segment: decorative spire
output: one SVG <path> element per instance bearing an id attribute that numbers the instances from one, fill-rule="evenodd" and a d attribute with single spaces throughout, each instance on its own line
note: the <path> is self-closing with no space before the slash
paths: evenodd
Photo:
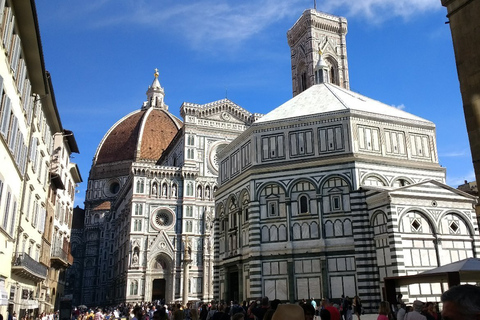
<path id="1" fill-rule="evenodd" d="M 151 107 L 163 109 L 168 110 L 168 106 L 164 102 L 164 97 L 165 95 L 164 90 L 161 86 L 159 80 L 158 81 L 159 73 L 158 68 L 154 68 L 154 79 L 152 83 L 149 87 L 146 93 L 147 95 L 147 100 L 144 104 L 142 109 L 147 109 Z"/>
<path id="2" fill-rule="evenodd" d="M 329 68 L 323 57 L 323 54 L 319 44 L 318 51 L 319 58 L 318 60 L 314 70 L 315 78 L 315 84 L 321 84 L 319 83 L 329 82 L 328 76 L 329 74 L 328 72 Z"/>

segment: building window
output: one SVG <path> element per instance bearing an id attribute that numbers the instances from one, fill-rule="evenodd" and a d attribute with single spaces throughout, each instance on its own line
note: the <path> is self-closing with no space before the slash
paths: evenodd
<path id="1" fill-rule="evenodd" d="M 307 131 L 295 132 L 289 134 L 290 144 L 290 155 L 293 157 L 298 156 L 309 155 L 313 154 L 313 133 L 311 129 Z"/>
<path id="2" fill-rule="evenodd" d="M 138 282 L 136 281 L 132 281 L 130 285 L 130 295 L 137 295 L 138 293 Z"/>
<path id="3" fill-rule="evenodd" d="M 191 206 L 187 206 L 186 209 L 186 217 L 193 217 L 193 207 Z"/>
<path id="4" fill-rule="evenodd" d="M 195 144 L 195 139 L 194 135 L 188 135 L 187 142 L 188 145 L 190 146 L 194 146 Z"/>
<path id="5" fill-rule="evenodd" d="M 422 232 L 422 226 L 421 222 L 418 218 L 414 218 L 411 222 L 411 231 L 414 232 Z"/>
<path id="6" fill-rule="evenodd" d="M 303 91 L 307 89 L 307 77 L 306 72 L 303 72 L 301 75 L 301 91 Z"/>
<path id="7" fill-rule="evenodd" d="M 460 227 L 457 221 L 451 221 L 449 224 L 449 230 L 451 234 L 459 234 L 460 232 Z"/>
<path id="8" fill-rule="evenodd" d="M 9 192 L 8 191 L 7 195 L 5 207 L 4 214 L 4 218 L 3 223 L 2 225 L 4 230 L 7 230 L 8 222 L 9 217 L 10 209 L 11 193 Z"/>
<path id="9" fill-rule="evenodd" d="M 138 219 L 135 219 L 134 222 L 134 231 L 142 231 L 142 220 Z"/>
<path id="10" fill-rule="evenodd" d="M 241 165 L 243 169 L 251 164 L 251 160 L 250 153 L 251 144 L 252 143 L 248 142 L 241 147 Z"/>
<path id="11" fill-rule="evenodd" d="M 411 134 L 410 137 L 410 141 L 412 156 L 415 157 L 421 157 L 426 158 L 430 157 L 430 152 L 429 137 L 425 135 Z"/>
<path id="12" fill-rule="evenodd" d="M 268 212 L 268 216 L 271 217 L 277 217 L 278 215 L 278 201 L 268 201 L 267 204 Z"/>
<path id="13" fill-rule="evenodd" d="M 189 233 L 193 232 L 193 222 L 191 221 L 186 221 L 185 226 L 185 232 L 191 232 Z"/>
<path id="14" fill-rule="evenodd" d="M 144 181 L 145 180 L 141 179 L 137 181 L 136 188 L 136 193 L 144 193 Z"/>
<path id="15" fill-rule="evenodd" d="M 284 138 L 283 133 L 282 135 L 278 135 L 262 137 L 262 160 L 276 160 L 285 158 L 284 147 Z"/>
<path id="16" fill-rule="evenodd" d="M 330 127 L 323 127 L 318 130 L 319 140 L 319 152 L 324 153 L 342 151 L 345 149 L 343 134 L 343 130 L 342 126 L 332 126 Z"/>
<path id="17" fill-rule="evenodd" d="M 342 210 L 341 197 L 341 195 L 331 195 L 331 210 L 334 211 L 338 211 Z"/>
<path id="18" fill-rule="evenodd" d="M 0 206 L 1 206 L 3 194 L 3 190 L 4 184 L 2 180 L 0 180 Z"/>
<path id="19" fill-rule="evenodd" d="M 308 200 L 307 196 L 303 195 L 299 197 L 300 209 L 300 213 L 308 213 L 309 211 L 308 204 Z"/>
<path id="20" fill-rule="evenodd" d="M 368 127 L 359 126 L 358 129 L 358 133 L 359 149 L 362 150 L 367 151 L 380 152 L 380 135 L 379 130 L 378 128 Z"/>
<path id="21" fill-rule="evenodd" d="M 143 213 L 143 204 L 135 204 L 135 215 L 142 215 Z"/>

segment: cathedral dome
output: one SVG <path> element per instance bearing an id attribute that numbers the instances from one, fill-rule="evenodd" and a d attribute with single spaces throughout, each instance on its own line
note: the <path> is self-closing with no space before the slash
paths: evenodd
<path id="1" fill-rule="evenodd" d="M 106 134 L 99 145 L 94 160 L 94 165 L 98 165 L 124 161 L 157 161 L 173 139 L 183 124 L 180 120 L 168 112 L 168 107 L 163 101 L 164 93 L 158 81 L 158 72 L 156 72 L 154 81 L 147 91 L 148 100 L 143 105 L 142 109 L 133 112 L 127 115 L 114 124 Z"/>
<path id="2" fill-rule="evenodd" d="M 102 164 L 123 161 L 137 161 L 146 160 L 154 161 L 158 160 L 181 126 L 181 121 L 165 110 L 150 108 L 151 109 L 135 111 L 126 116 L 116 123 L 107 133 L 100 144 L 95 159 L 95 164 Z"/>

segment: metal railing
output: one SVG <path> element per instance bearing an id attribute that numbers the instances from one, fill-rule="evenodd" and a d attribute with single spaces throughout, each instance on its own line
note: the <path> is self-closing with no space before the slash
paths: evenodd
<path id="1" fill-rule="evenodd" d="M 68 253 L 61 248 L 59 247 L 54 247 L 51 252 L 51 256 L 54 257 L 59 258 L 65 261 L 68 261 Z"/>
<path id="2" fill-rule="evenodd" d="M 24 268 L 31 273 L 40 277 L 45 278 L 46 278 L 48 269 L 47 267 L 36 261 L 27 254 L 25 253 L 21 253 L 16 256 L 14 261 L 13 264 L 14 267 L 22 267 Z"/>
<path id="3" fill-rule="evenodd" d="M 55 247 L 51 252 L 51 257 L 54 258 L 58 258 L 67 263 L 71 265 L 73 264 L 73 256 L 68 252 L 59 247 Z"/>

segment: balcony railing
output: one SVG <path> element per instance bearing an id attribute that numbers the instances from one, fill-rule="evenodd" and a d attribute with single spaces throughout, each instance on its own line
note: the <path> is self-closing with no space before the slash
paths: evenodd
<path id="1" fill-rule="evenodd" d="M 15 258 L 13 262 L 12 268 L 12 272 L 23 278 L 30 279 L 36 282 L 45 280 L 47 276 L 47 272 L 48 268 L 42 264 L 36 261 L 27 254 L 25 253 L 19 253 Z"/>
<path id="2" fill-rule="evenodd" d="M 73 257 L 72 255 L 61 248 L 57 247 L 58 248 L 53 248 L 51 252 L 51 257 L 52 267 L 57 268 L 65 268 L 72 265 L 73 263 Z"/>

